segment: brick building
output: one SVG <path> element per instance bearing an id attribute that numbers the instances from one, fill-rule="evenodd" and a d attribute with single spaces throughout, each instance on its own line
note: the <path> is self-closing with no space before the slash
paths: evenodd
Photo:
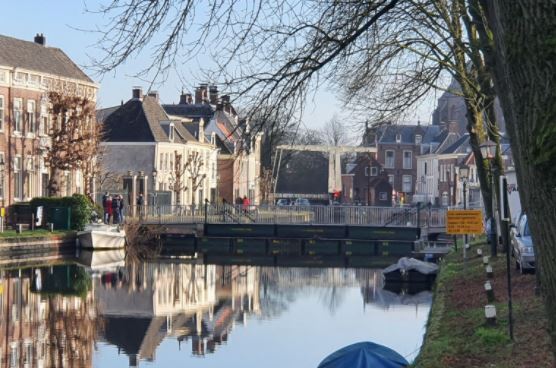
<path id="1" fill-rule="evenodd" d="M 47 96 L 49 91 L 60 90 L 82 97 L 87 97 L 93 104 L 96 100 L 97 86 L 61 49 L 47 46 L 45 35 L 36 35 L 33 42 L 26 41 L 0 35 L 0 199 L 3 207 L 19 201 L 27 201 L 36 196 L 47 195 L 47 187 L 50 173 L 45 163 L 45 149 L 50 143 L 49 132 L 51 120 Z M 74 193 L 84 193 L 84 180 L 82 172 L 76 170 L 63 173 L 60 189 L 60 195 L 70 195 Z"/>

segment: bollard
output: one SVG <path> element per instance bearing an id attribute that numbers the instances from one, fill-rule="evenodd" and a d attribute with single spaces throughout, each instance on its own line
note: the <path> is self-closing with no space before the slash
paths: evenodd
<path id="1" fill-rule="evenodd" d="M 487 265 L 485 269 L 486 269 L 487 278 L 492 279 L 493 277 L 493 269 L 491 265 Z"/>
<path id="2" fill-rule="evenodd" d="M 496 325 L 496 308 L 494 305 L 490 305 L 490 304 L 485 306 L 485 314 L 487 325 L 493 326 Z"/>
<path id="3" fill-rule="evenodd" d="M 48 223 L 48 227 L 50 232 L 53 232 L 54 230 L 54 224 L 52 223 Z"/>
<path id="4" fill-rule="evenodd" d="M 478 257 L 482 257 L 483 254 L 482 249 L 483 248 L 478 248 L 477 251 L 477 255 Z"/>
<path id="5" fill-rule="evenodd" d="M 483 264 L 486 265 L 489 263 L 489 256 L 484 256 L 483 259 Z"/>
<path id="6" fill-rule="evenodd" d="M 16 232 L 17 234 L 21 234 L 23 230 L 23 225 L 21 224 L 16 224 Z"/>
<path id="7" fill-rule="evenodd" d="M 487 297 L 487 301 L 490 303 L 494 302 L 494 292 L 491 284 L 490 281 L 486 281 L 484 285 L 484 287 Z"/>

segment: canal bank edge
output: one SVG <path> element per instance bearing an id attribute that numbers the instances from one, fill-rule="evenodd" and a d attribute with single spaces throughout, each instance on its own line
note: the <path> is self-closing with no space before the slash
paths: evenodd
<path id="1" fill-rule="evenodd" d="M 15 251 L 20 252 L 30 252 L 55 249 L 66 246 L 74 246 L 76 243 L 77 233 L 74 231 L 58 231 L 51 233 L 45 230 L 32 231 L 26 231 L 20 234 L 7 234 L 5 233 L 0 236 L 0 255 Z"/>
<path id="2" fill-rule="evenodd" d="M 411 366 L 415 368 L 476 367 L 554 367 L 556 362 L 552 352 L 550 337 L 547 331 L 547 316 L 541 296 L 535 296 L 535 274 L 521 275 L 512 268 L 514 324 L 514 341 L 510 340 L 508 332 L 506 274 L 505 255 L 489 260 L 494 270 L 494 278 L 490 280 L 493 285 L 495 297 L 494 303 L 497 311 L 497 325 L 492 327 L 486 325 L 484 314 L 484 306 L 488 304 L 483 285 L 487 279 L 482 257 L 477 256 L 476 249 L 481 248 L 486 255 L 487 249 L 485 242 L 476 242 L 468 251 L 469 259 L 464 263 L 461 248 L 448 254 L 442 262 L 434 291 L 434 295 L 424 340 L 420 353 Z"/>

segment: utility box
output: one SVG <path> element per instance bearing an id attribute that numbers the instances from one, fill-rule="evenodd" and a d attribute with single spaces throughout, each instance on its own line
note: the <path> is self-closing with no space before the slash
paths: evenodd
<path id="1" fill-rule="evenodd" d="M 55 230 L 71 230 L 71 207 L 49 207 L 48 210 L 48 222 L 53 224 Z"/>

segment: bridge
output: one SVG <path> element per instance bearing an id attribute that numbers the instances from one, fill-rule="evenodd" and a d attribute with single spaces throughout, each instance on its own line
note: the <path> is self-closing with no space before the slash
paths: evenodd
<path id="1" fill-rule="evenodd" d="M 238 265 L 248 257 L 247 262 L 269 265 L 290 265 L 293 258 L 298 266 L 300 261 L 314 264 L 336 262 L 338 266 L 369 265 L 378 259 L 382 262 L 405 256 L 422 256 L 425 251 L 421 248 L 429 244 L 422 241 L 422 234 L 440 233 L 445 231 L 445 209 L 416 206 L 410 207 L 317 206 L 234 206 L 226 204 L 212 205 L 207 203 L 203 206 L 161 206 L 136 209 L 140 223 L 147 225 L 162 225 L 166 228 L 163 236 L 165 248 L 173 248 L 182 252 L 200 253 L 217 262 L 231 262 Z"/>

